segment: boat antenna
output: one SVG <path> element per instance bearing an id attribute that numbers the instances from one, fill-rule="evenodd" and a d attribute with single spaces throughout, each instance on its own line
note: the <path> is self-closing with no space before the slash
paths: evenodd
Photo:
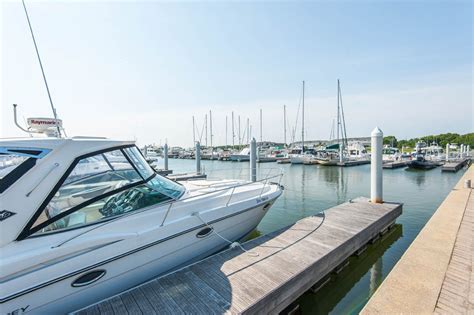
<path id="1" fill-rule="evenodd" d="M 45 74 L 40 56 L 36 42 L 34 35 L 29 17 L 26 6 L 24 0 L 22 0 L 22 2 L 25 13 L 29 27 L 32 38 L 39 63 L 41 70 L 46 89 L 51 107 L 55 121 L 57 121 L 57 115 L 56 110 L 53 104 L 52 98 L 50 92 Z M 59 125 L 57 123 L 57 128 L 58 136 L 61 137 L 61 133 Z"/>

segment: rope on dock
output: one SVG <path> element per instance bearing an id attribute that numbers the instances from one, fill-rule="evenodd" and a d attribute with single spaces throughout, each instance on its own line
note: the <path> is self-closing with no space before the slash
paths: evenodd
<path id="1" fill-rule="evenodd" d="M 206 226 L 212 230 L 214 234 L 215 234 L 225 241 L 230 244 L 230 248 L 233 248 L 231 249 L 238 247 L 243 251 L 254 257 L 258 257 L 260 255 L 256 252 L 247 250 L 238 242 L 237 241 L 233 242 L 224 237 L 219 233 L 211 226 L 200 216 L 199 212 L 195 212 L 191 215 L 198 217 Z"/>

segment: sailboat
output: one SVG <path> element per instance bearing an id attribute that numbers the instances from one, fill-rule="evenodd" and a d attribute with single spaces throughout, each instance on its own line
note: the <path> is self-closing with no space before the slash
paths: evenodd
<path id="1" fill-rule="evenodd" d="M 336 139 L 336 143 L 333 143 L 327 146 L 324 151 L 318 154 L 317 158 L 316 158 L 319 164 L 329 166 L 333 166 L 337 165 L 345 160 L 344 151 L 348 146 L 344 113 L 343 108 L 342 101 L 342 97 L 339 78 L 337 81 L 337 120 Z"/>
<path id="2" fill-rule="evenodd" d="M 290 153 L 289 156 L 291 164 L 303 164 L 305 160 L 305 159 L 309 158 L 305 155 L 304 136 L 304 130 L 305 132 L 304 125 L 304 108 L 305 88 L 305 81 L 303 81 L 302 84 L 302 120 L 301 147 L 300 151 L 296 151 L 299 153 Z"/>

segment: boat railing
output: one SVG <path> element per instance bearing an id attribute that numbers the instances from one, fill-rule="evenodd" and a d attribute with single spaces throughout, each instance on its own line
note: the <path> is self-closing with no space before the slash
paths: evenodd
<path id="1" fill-rule="evenodd" d="M 271 179 L 278 178 L 278 182 L 276 184 L 280 186 L 282 178 L 284 174 L 281 168 L 279 173 L 274 175 L 270 175 L 270 172 L 275 169 L 269 169 L 269 172 L 266 177 L 261 179 L 254 182 L 253 181 L 249 181 L 241 183 L 220 189 L 212 190 L 214 191 L 205 192 L 195 195 L 180 199 L 170 201 L 167 210 L 160 226 L 164 226 L 165 222 L 168 217 L 169 213 L 174 205 L 183 202 L 209 195 L 223 192 L 230 191 L 230 195 L 225 204 L 227 208 L 230 204 L 236 188 L 245 187 L 243 186 L 253 185 L 256 183 L 263 183 L 262 188 L 259 193 L 258 196 L 260 199 L 265 189 L 270 182 Z M 212 184 L 208 185 L 205 187 L 212 187 Z"/>
<path id="2" fill-rule="evenodd" d="M 221 192 L 227 191 L 231 191 L 231 193 L 225 204 L 227 208 L 230 204 L 231 200 L 236 188 L 250 185 L 254 185 L 256 183 L 264 182 L 262 189 L 259 194 L 260 199 L 265 187 L 268 185 L 270 179 L 279 178 L 278 182 L 274 183 L 280 186 L 282 178 L 284 174 L 282 170 L 278 169 L 280 171 L 278 174 L 269 176 L 254 182 L 248 181 L 227 187 L 221 189 L 217 189 L 212 191 L 206 192 L 180 199 L 172 199 L 172 200 L 162 204 L 160 206 L 168 206 L 160 226 L 163 227 L 169 214 L 174 205 L 197 198 Z M 68 239 L 52 247 L 55 248 L 60 247 L 65 244 L 78 237 L 88 233 L 100 227 L 102 227 L 116 220 L 120 219 L 146 211 L 150 210 L 152 207 L 147 207 L 142 209 L 126 213 L 112 217 L 107 220 L 101 224 L 94 225 L 91 229 L 87 230 L 75 235 Z M 274 168 L 269 170 L 276 169 Z"/>

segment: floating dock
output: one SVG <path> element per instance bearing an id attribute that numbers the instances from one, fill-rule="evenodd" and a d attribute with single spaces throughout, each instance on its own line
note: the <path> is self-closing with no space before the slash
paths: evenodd
<path id="1" fill-rule="evenodd" d="M 474 314 L 474 194 L 471 188 L 464 187 L 464 182 L 469 179 L 474 182 L 474 167 L 471 166 L 434 214 L 368 302 L 360 314 Z"/>
<path id="2" fill-rule="evenodd" d="M 175 181 L 182 181 L 202 179 L 206 179 L 207 177 L 207 175 L 206 174 L 198 173 L 184 173 L 180 174 L 171 174 L 166 177 L 168 178 Z"/>
<path id="3" fill-rule="evenodd" d="M 368 243 L 377 239 L 392 228 L 396 219 L 402 213 L 402 205 L 395 203 L 373 204 L 365 198 L 358 198 L 327 210 L 323 213 L 300 220 L 294 224 L 277 231 L 246 242 L 242 245 L 249 253 L 236 248 L 223 251 L 182 269 L 158 278 L 81 310 L 77 314 L 122 314 L 127 313 L 141 314 L 182 314 L 186 313 L 205 314 L 238 313 L 252 314 L 257 313 L 278 313 L 317 283 L 321 283 L 332 271 L 339 272 L 346 265 L 350 256 L 361 253 Z"/>
<path id="4" fill-rule="evenodd" d="M 469 163 L 472 160 L 469 158 L 466 158 L 459 160 L 445 163 L 442 167 L 442 171 L 445 172 L 456 172 Z"/>
<path id="5" fill-rule="evenodd" d="M 161 175 L 162 176 L 167 176 L 173 173 L 173 170 L 169 170 L 159 169 L 161 170 L 156 170 L 157 174 Z"/>
<path id="6" fill-rule="evenodd" d="M 389 162 L 383 163 L 383 168 L 386 169 L 394 169 L 398 168 L 405 167 L 408 165 L 409 161 L 392 161 L 394 162 Z"/>
<path id="7" fill-rule="evenodd" d="M 347 161 L 339 162 L 338 161 L 337 166 L 345 167 L 354 166 L 360 165 L 369 164 L 372 162 L 369 160 L 351 160 Z"/>

